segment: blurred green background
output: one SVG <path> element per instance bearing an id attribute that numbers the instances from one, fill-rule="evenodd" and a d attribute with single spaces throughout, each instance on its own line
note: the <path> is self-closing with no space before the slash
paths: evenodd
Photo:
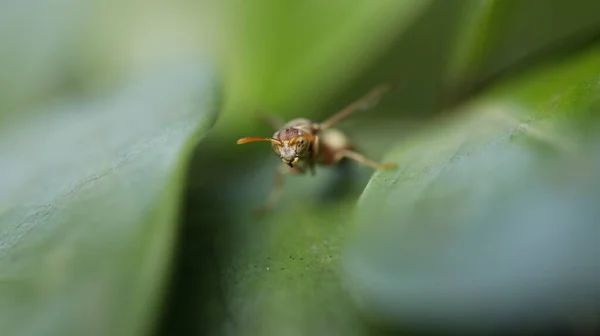
<path id="1" fill-rule="evenodd" d="M 143 1 L 7 0 L 0 2 L 0 329 L 3 335 L 301 335 L 477 334 L 495 332 L 596 334 L 599 330 L 600 279 L 599 144 L 597 116 L 600 98 L 600 2 L 592 0 L 512 0 L 240 1 Z M 378 84 L 397 81 L 401 87 L 385 96 L 375 108 L 357 113 L 339 125 L 368 158 L 398 163 L 398 169 L 376 171 L 350 162 L 317 170 L 317 175 L 286 178 L 284 198 L 274 213 L 258 219 L 251 212 L 267 198 L 279 160 L 266 143 L 237 146 L 234 141 L 243 136 L 271 136 L 273 131 L 257 117 L 257 113 L 324 120 Z"/>

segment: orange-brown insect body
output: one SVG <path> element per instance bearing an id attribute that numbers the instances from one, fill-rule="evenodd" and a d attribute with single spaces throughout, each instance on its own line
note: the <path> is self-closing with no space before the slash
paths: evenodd
<path id="1" fill-rule="evenodd" d="M 368 94 L 339 112 L 323 123 L 317 123 L 305 118 L 294 119 L 282 125 L 278 125 L 278 129 L 271 138 L 257 137 L 247 137 L 239 139 L 236 143 L 241 144 L 258 141 L 270 141 L 274 151 L 291 170 L 297 173 L 304 173 L 308 168 L 314 176 L 316 164 L 326 166 L 335 164 L 345 157 L 374 168 L 382 168 L 393 167 L 396 163 L 378 164 L 353 151 L 351 143 L 343 133 L 331 127 L 336 123 L 358 109 L 363 108 L 389 89 L 389 86 L 381 86 L 372 90 Z M 269 207 L 279 198 L 281 184 L 280 177 L 285 173 L 280 170 L 277 175 L 276 188 L 270 198 Z"/>

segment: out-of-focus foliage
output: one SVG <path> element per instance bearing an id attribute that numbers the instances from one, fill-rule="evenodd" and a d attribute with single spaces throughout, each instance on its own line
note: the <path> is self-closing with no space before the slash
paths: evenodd
<path id="1" fill-rule="evenodd" d="M 0 322 L 3 335 L 132 335 L 148 332 L 160 298 L 171 251 L 190 152 L 200 136 L 214 123 L 216 106 L 214 75 L 208 67 L 186 66 L 143 78 L 105 95 L 57 103 L 23 120 L 3 126 L 0 135 L 0 160 L 2 164 L 0 183 Z"/>
<path id="2" fill-rule="evenodd" d="M 433 280 L 415 269 L 434 272 L 443 260 L 433 244 L 446 242 L 450 251 L 456 241 L 441 234 L 452 230 L 466 242 L 457 255 L 495 237 L 496 244 L 482 246 L 481 261 L 515 241 L 535 242 L 536 235 L 522 235 L 520 224 L 548 240 L 513 267 L 499 268 L 488 276 L 503 276 L 521 266 L 565 252 L 552 247 L 572 244 L 589 228 L 548 235 L 519 213 L 540 214 L 539 207 L 565 200 L 548 212 L 549 224 L 561 229 L 563 216 L 579 206 L 582 214 L 595 215 L 585 203 L 594 199 L 594 176 L 582 175 L 582 181 L 570 181 L 564 153 L 593 153 L 594 141 L 586 146 L 578 118 L 593 107 L 598 79 L 595 50 L 582 56 L 581 50 L 595 44 L 600 33 L 600 2 L 593 0 L 466 0 L 290 1 L 258 0 L 151 2 L 132 1 L 12 0 L 0 2 L 0 197 L 0 327 L 6 335 L 138 334 L 155 329 L 160 334 L 285 334 L 362 335 L 379 333 L 364 317 L 420 328 L 421 308 L 440 303 L 431 313 L 443 314 L 452 300 L 439 299 L 453 290 L 452 285 L 428 287 Z M 385 80 L 401 82 L 401 88 L 385 97 L 374 110 L 359 113 L 341 124 L 367 156 L 377 159 L 393 145 L 388 157 L 399 161 L 400 171 L 378 173 L 370 183 L 358 212 L 354 205 L 373 170 L 350 164 L 334 169 L 319 169 L 316 177 L 292 177 L 286 181 L 285 198 L 276 213 L 257 221 L 251 211 L 267 197 L 277 160 L 267 144 L 234 145 L 239 136 L 273 134 L 256 118 L 254 111 L 322 120 Z M 431 252 L 429 259 L 401 254 L 399 259 L 416 261 L 411 273 L 399 263 L 385 273 L 380 267 L 416 243 L 400 233 L 413 214 L 415 225 L 442 217 L 474 226 L 423 231 L 424 245 L 413 248 Z M 204 66 L 206 57 L 218 61 L 224 95 L 223 107 L 211 136 L 200 143 L 188 168 L 190 148 L 216 119 L 214 71 Z M 442 171 L 436 180 L 435 171 L 392 182 L 389 177 L 426 167 L 429 161 Z M 423 282 L 419 288 L 433 300 L 425 303 L 410 290 L 406 273 Z M 343 274 L 339 263 L 350 238 L 356 238 L 355 224 L 367 235 L 353 242 Z M 463 278 L 475 269 L 466 257 L 447 264 L 464 270 Z M 572 189 L 559 198 L 547 198 L 558 189 L 554 176 Z M 457 154 L 484 148 L 475 155 L 448 162 Z M 505 140 L 501 134 L 516 125 L 525 125 Z M 519 287 L 513 283 L 498 288 L 500 294 Z M 546 264 L 550 273 L 569 263 Z M 363 310 L 357 310 L 352 297 L 364 300 Z M 445 325 L 469 325 L 458 317 Z M 168 286 L 168 296 L 161 300 L 163 279 Z M 380 213 L 372 216 L 374 202 L 381 202 Z M 502 77 L 509 77 L 503 85 L 488 91 Z M 377 240 L 385 233 L 394 244 Z M 169 259 L 171 247 L 176 248 L 176 259 Z M 373 279 L 384 286 L 373 291 Z M 515 252 L 497 260 L 506 263 Z M 427 202 L 428 195 L 445 197 Z M 548 62 L 537 72 L 527 71 Z M 573 279 L 584 279 L 580 272 Z"/>
<path id="3" fill-rule="evenodd" d="M 212 22 L 207 19 L 212 14 L 211 5 L 187 1 L 173 3 L 161 2 L 143 3 L 136 1 L 98 1 L 51 0 L 33 1 L 7 0 L 0 2 L 0 77 L 0 122 L 5 118 L 12 119 L 25 116 L 66 93 L 84 95 L 111 89 L 147 71 L 171 67 L 173 63 L 200 59 L 210 55 L 204 42 L 210 40 L 204 28 Z"/>
<path id="4" fill-rule="evenodd" d="M 565 53 L 559 48 L 568 48 L 596 37 L 600 24 L 596 14 L 600 9 L 600 3 L 594 1 L 534 0 L 470 0 L 466 16 L 461 19 L 461 28 L 456 40 L 456 49 L 450 69 L 448 80 L 468 84 L 490 77 L 506 69 L 512 65 L 530 62 L 532 57 L 538 57 L 544 54 Z"/>
<path id="5" fill-rule="evenodd" d="M 229 134 L 240 131 L 247 122 L 255 117 L 252 112 L 263 110 L 289 118 L 299 114 L 311 117 L 319 115 L 314 110 L 322 105 L 325 98 L 343 88 L 350 81 L 355 80 L 388 46 L 395 37 L 402 34 L 431 4 L 432 0 L 404 1 L 387 0 L 369 1 L 324 1 L 314 0 L 298 2 L 286 2 L 270 0 L 247 1 L 235 0 L 222 3 L 224 40 L 221 44 L 228 83 L 227 87 L 230 100 L 222 121 L 227 124 Z"/>
<path id="6" fill-rule="evenodd" d="M 451 120 L 445 120 L 398 144 L 385 159 L 400 163 L 401 168 L 394 172 L 380 171 L 375 174 L 362 195 L 357 215 L 360 234 L 345 260 L 350 282 L 363 304 L 393 323 L 422 328 L 470 328 L 529 327 L 559 319 L 575 325 L 580 317 L 584 320 L 597 312 L 591 308 L 600 298 L 600 292 L 596 284 L 600 281 L 600 251 L 596 239 L 600 233 L 598 225 L 599 175 L 598 136 L 589 134 L 590 128 L 581 126 L 580 118 L 588 119 L 600 106 L 600 49 L 597 48 L 527 73 L 521 78 L 503 83 L 460 109 Z"/>
<path id="7" fill-rule="evenodd" d="M 215 122 L 218 109 L 216 71 L 198 56 L 201 44 L 185 30 L 199 32 L 198 26 L 190 25 L 199 17 L 188 11 L 190 18 L 182 21 L 186 6 L 166 4 L 143 4 L 143 10 L 134 2 L 73 1 L 69 0 L 17 1 L 0 1 L 0 190 L 0 327 L 2 335 L 137 335 L 152 332 L 160 308 L 177 231 L 181 199 L 187 175 L 190 154 L 197 142 Z"/>

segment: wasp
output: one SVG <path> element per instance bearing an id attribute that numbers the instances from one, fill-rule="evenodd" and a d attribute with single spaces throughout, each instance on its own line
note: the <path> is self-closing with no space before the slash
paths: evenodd
<path id="1" fill-rule="evenodd" d="M 258 209 L 260 214 L 273 209 L 282 197 L 283 193 L 284 176 L 291 173 L 304 174 L 308 171 L 314 176 L 316 166 L 332 166 L 338 164 L 342 159 L 347 158 L 374 169 L 390 168 L 395 167 L 397 163 L 378 163 L 369 159 L 355 151 L 354 147 L 346 135 L 337 129 L 332 127 L 356 111 L 369 108 L 375 105 L 383 94 L 390 90 L 392 86 L 383 84 L 374 88 L 362 97 L 347 106 L 323 122 L 317 123 L 305 118 L 297 118 L 285 123 L 272 117 L 263 117 L 276 131 L 272 137 L 244 137 L 237 140 L 237 144 L 243 144 L 261 141 L 270 142 L 273 150 L 279 156 L 283 163 L 276 172 L 273 187 L 266 203 Z"/>

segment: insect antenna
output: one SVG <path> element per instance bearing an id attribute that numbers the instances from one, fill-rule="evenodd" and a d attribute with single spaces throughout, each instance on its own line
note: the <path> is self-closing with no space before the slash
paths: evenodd
<path id="1" fill-rule="evenodd" d="M 282 145 L 281 141 L 273 138 L 259 137 L 245 137 L 237 140 L 237 144 L 243 144 L 251 142 L 266 141 L 267 141 L 280 145 Z"/>

